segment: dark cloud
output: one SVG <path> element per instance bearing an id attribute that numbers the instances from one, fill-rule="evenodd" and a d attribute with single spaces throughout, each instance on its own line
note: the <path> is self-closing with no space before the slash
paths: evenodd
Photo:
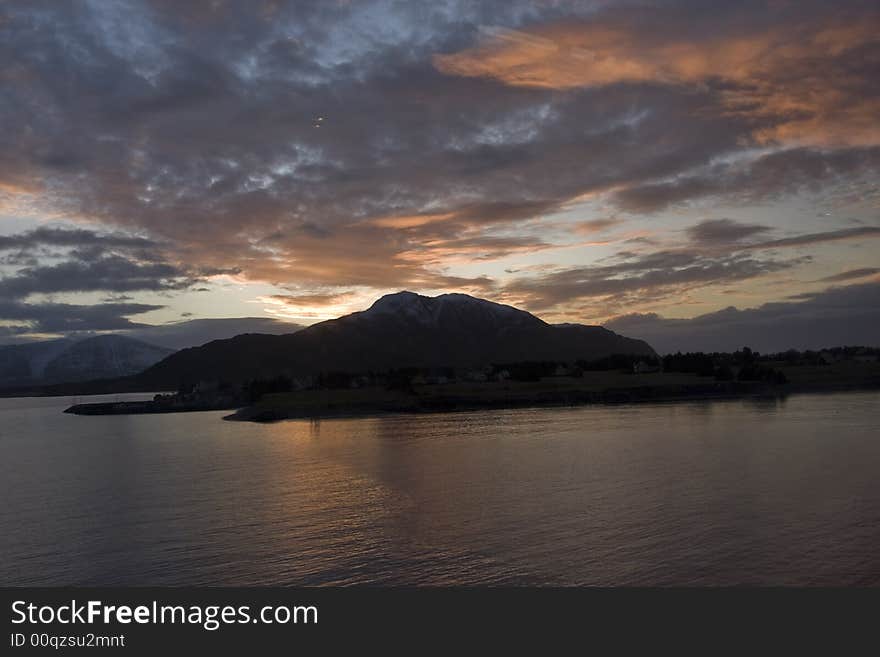
<path id="1" fill-rule="evenodd" d="M 118 330 L 144 326 L 130 320 L 128 316 L 141 314 L 162 308 L 158 305 L 135 303 L 108 303 L 93 305 L 81 305 L 61 303 L 29 303 L 2 299 L 0 303 L 0 318 L 9 321 L 25 321 L 29 333 L 62 333 L 78 331 L 103 330 Z"/>
<path id="2" fill-rule="evenodd" d="M 658 241 L 656 239 L 644 236 L 638 236 L 624 240 L 624 244 L 628 244 L 645 245 L 654 246 L 658 245 Z"/>
<path id="3" fill-rule="evenodd" d="M 537 89 L 570 90 L 649 82 L 690 87 L 706 86 L 714 89 L 720 106 L 728 116 L 745 116 L 752 120 L 752 135 L 758 143 L 789 141 L 827 145 L 831 143 L 877 143 L 876 115 L 879 96 L 871 81 L 876 74 L 876 35 L 880 19 L 876 6 L 860 1 L 838 3 L 832 13 L 824 2 L 807 0 L 796 3 L 771 3 L 747 0 L 734 6 L 683 1 L 615 5 L 584 20 L 572 17 L 556 21 L 549 20 L 517 30 L 497 29 L 471 49 L 435 56 L 437 68 L 453 75 L 494 79 L 506 85 Z"/>
<path id="4" fill-rule="evenodd" d="M 880 162 L 877 132 L 877 10 L 870 2 L 697 4 L 689 1 L 605 7 L 606 3 L 509 1 L 215 2 L 164 1 L 77 4 L 35 0 L 2 3 L 0 15 L 0 203 L 26 198 L 44 211 L 112 226 L 111 232 L 43 228 L 0 239 L 5 264 L 18 270 L 0 282 L 4 296 L 81 291 L 171 291 L 184 289 L 213 272 L 240 272 L 242 277 L 305 291 L 381 288 L 496 290 L 489 276 L 456 276 L 449 263 L 492 259 L 559 246 L 533 224 L 580 198 L 609 196 L 616 209 L 645 214 L 697 199 L 752 202 L 859 181 L 875 181 Z M 751 278 L 794 266 L 798 261 L 760 258 L 744 250 L 802 245 L 874 235 L 841 231 L 766 241 L 762 225 L 715 221 L 692 227 L 690 250 L 643 255 L 610 265 L 531 275 L 513 282 L 507 291 L 537 306 L 613 294 L 617 304 L 697 286 Z M 599 219 L 575 225 L 576 235 L 611 228 L 615 219 Z M 734 255 L 703 254 L 726 243 L 743 247 Z M 652 237 L 635 236 L 630 242 L 651 245 Z"/>
<path id="5" fill-rule="evenodd" d="M 0 344 L 9 344 L 17 342 L 21 339 L 17 337 L 31 332 L 33 328 L 29 325 L 13 325 L 9 326 L 0 326 Z"/>
<path id="6" fill-rule="evenodd" d="M 866 226 L 857 228 L 845 229 L 808 234 L 764 242 L 754 246 L 762 248 L 788 247 L 803 246 L 826 242 L 857 239 L 858 238 L 871 238 L 880 237 L 880 226 Z"/>
<path id="7" fill-rule="evenodd" d="M 156 241 L 120 233 L 98 233 L 90 230 L 41 227 L 24 233 L 0 236 L 0 251 L 9 250 L 17 257 L 12 264 L 18 265 L 15 273 L 0 278 L 0 320 L 8 322 L 27 321 L 29 330 L 35 332 L 59 332 L 124 329 L 139 325 L 127 317 L 162 308 L 156 305 L 136 303 L 131 296 L 118 293 L 143 291 L 154 292 L 168 292 L 186 289 L 212 275 L 235 271 L 226 269 L 184 266 L 163 261 L 163 255 Z M 114 292 L 101 303 L 92 306 L 54 302 L 55 295 L 82 292 Z M 52 302 L 40 303 L 27 300 L 36 295 L 47 295 L 53 298 Z M 47 254 L 46 247 L 61 249 L 49 254 L 54 263 L 40 264 Z"/>
<path id="8" fill-rule="evenodd" d="M 35 267 L 39 265 L 39 259 L 31 252 L 23 250 L 13 252 L 4 254 L 5 255 L 0 256 L 0 265 L 5 265 L 15 267 Z"/>
<path id="9" fill-rule="evenodd" d="M 0 279 L 0 298 L 24 298 L 33 294 L 48 294 L 68 292 L 107 291 L 122 292 L 139 290 L 154 291 L 183 289 L 192 285 L 193 280 L 186 277 L 184 272 L 171 265 L 158 263 L 139 264 L 117 256 L 110 256 L 90 261 L 69 261 L 54 265 L 21 269 L 16 275 Z"/>
<path id="10" fill-rule="evenodd" d="M 742 223 L 727 219 L 703 221 L 686 229 L 686 232 L 695 246 L 704 247 L 711 251 L 724 247 L 735 249 L 740 252 L 793 247 L 800 247 L 832 242 L 875 238 L 880 237 L 880 226 L 861 226 L 836 230 L 810 233 L 783 238 L 759 241 L 747 241 L 747 238 L 763 234 L 772 230 L 769 226 Z"/>
<path id="11" fill-rule="evenodd" d="M 864 278 L 880 274 L 880 268 L 859 268 L 861 269 L 848 270 L 835 275 L 829 276 L 821 279 L 821 282 L 841 282 Z"/>
<path id="12" fill-rule="evenodd" d="M 719 91 L 710 85 L 688 88 L 646 80 L 567 90 L 524 88 L 438 69 L 434 54 L 458 52 L 479 41 L 488 25 L 519 30 L 560 21 L 641 22 L 637 14 L 595 13 L 594 3 L 301 3 L 134 3 L 125 9 L 102 3 L 74 10 L 60 3 L 7 3 L 0 50 L 5 133 L 0 138 L 0 178 L 41 188 L 56 207 L 111 224 L 129 227 L 175 245 L 183 260 L 217 268 L 232 263 L 251 278 L 300 285 L 440 286 L 445 282 L 436 265 L 416 264 L 404 254 L 426 246 L 419 231 L 403 231 L 391 225 L 354 226 L 364 221 L 424 213 L 449 214 L 448 239 L 472 239 L 471 231 L 490 224 L 523 222 L 551 212 L 582 194 L 616 188 L 632 189 L 627 207 L 657 205 L 639 199 L 640 184 L 704 167 L 721 155 L 739 152 L 755 128 L 755 118 L 718 111 Z M 663 13 L 663 30 L 680 39 L 682 9 Z M 699 16 L 728 30 L 725 10 Z M 276 259 L 265 258 L 264 240 L 271 236 Z M 485 257 L 494 257 L 495 247 L 487 243 Z"/>
<path id="13" fill-rule="evenodd" d="M 0 235 L 0 250 L 8 250 L 17 249 L 23 251 L 29 251 L 41 246 L 75 247 L 79 248 L 90 247 L 99 247 L 107 249 L 120 248 L 128 250 L 133 249 L 152 249 L 158 246 L 157 242 L 146 238 L 118 233 L 99 233 L 91 230 L 51 227 L 43 227 L 13 235 Z"/>
<path id="14" fill-rule="evenodd" d="M 236 273 L 238 270 L 207 267 L 191 267 L 165 262 L 156 242 L 144 238 L 117 233 L 103 234 L 88 230 L 41 227 L 24 233 L 0 236 L 0 251 L 14 249 L 15 262 L 19 267 L 14 274 L 0 278 L 0 297 L 11 299 L 22 299 L 35 294 L 103 291 L 107 292 L 164 291 L 185 289 L 208 276 L 224 273 Z M 46 246 L 67 248 L 68 250 L 50 254 L 61 261 L 53 264 L 40 264 L 39 258 L 24 257 L 28 254 L 47 255 L 41 249 Z"/>
<path id="15" fill-rule="evenodd" d="M 627 304 L 635 296 L 644 299 L 656 299 L 698 287 L 749 279 L 795 267 L 807 261 L 802 258 L 784 260 L 756 258 L 742 253 L 717 256 L 707 255 L 697 251 L 677 250 L 638 255 L 625 252 L 618 254 L 618 262 L 601 266 L 571 268 L 533 277 L 514 280 L 503 288 L 504 293 L 520 300 L 529 309 L 540 310 L 584 299 L 614 297 L 605 300 L 606 306 L 610 308 Z"/>
<path id="16" fill-rule="evenodd" d="M 764 241 L 748 241 L 750 237 L 759 236 L 769 231 L 769 227 L 722 219 L 704 221 L 686 229 L 692 244 L 686 248 L 639 252 L 628 250 L 620 251 L 608 260 L 593 266 L 568 268 L 516 279 L 502 287 L 502 293 L 533 310 L 579 308 L 589 315 L 599 312 L 613 313 L 633 304 L 672 298 L 703 287 L 725 285 L 787 270 L 812 262 L 812 255 L 782 259 L 763 255 L 761 251 L 864 238 L 880 237 L 880 227 L 865 226 Z M 874 270 L 864 269 L 830 278 L 829 282 L 846 280 L 867 275 Z M 649 239 L 631 238 L 626 242 L 652 246 L 656 244 Z"/>
<path id="17" fill-rule="evenodd" d="M 845 345 L 880 346 L 880 283 L 874 282 L 842 287 L 834 287 L 821 292 L 802 295 L 799 301 L 770 303 L 751 309 L 739 310 L 733 307 L 688 319 L 671 319 L 652 314 L 637 314 L 625 315 L 607 323 L 607 327 L 626 335 L 646 340 L 660 353 L 680 351 L 730 351 L 746 346 L 765 352 L 783 351 L 791 348 L 814 349 Z"/>
<path id="18" fill-rule="evenodd" d="M 430 240 L 427 246 L 418 246 L 413 249 L 414 253 L 423 252 L 425 260 L 434 260 L 440 265 L 453 258 L 473 261 L 498 259 L 515 253 L 532 252 L 553 248 L 555 244 L 546 242 L 539 238 L 531 235 L 511 236 L 503 236 L 487 234 L 476 234 L 478 235 L 446 238 L 440 237 Z"/>
<path id="19" fill-rule="evenodd" d="M 652 213 L 677 204 L 709 197 L 720 197 L 726 201 L 755 202 L 804 190 L 816 191 L 827 185 L 856 177 L 869 181 L 880 172 L 880 147 L 858 148 L 854 147 L 831 151 L 812 148 L 795 148 L 767 154 L 751 160 L 713 165 L 698 173 L 681 175 L 669 181 L 634 184 L 615 193 L 614 198 L 620 208 L 633 213 Z"/>
<path id="20" fill-rule="evenodd" d="M 703 221 L 687 229 L 687 233 L 693 242 L 711 245 L 720 245 L 738 242 L 746 238 L 772 230 L 767 226 L 741 223 L 730 219 L 716 219 Z"/>

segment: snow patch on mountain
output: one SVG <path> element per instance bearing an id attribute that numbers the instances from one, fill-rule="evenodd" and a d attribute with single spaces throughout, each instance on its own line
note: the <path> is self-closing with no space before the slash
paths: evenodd
<path id="1" fill-rule="evenodd" d="M 543 323 L 541 320 L 526 312 L 513 307 L 477 298 L 461 293 L 451 293 L 430 297 L 407 291 L 403 291 L 382 296 L 367 310 L 360 314 L 367 317 L 374 316 L 394 315 L 398 319 L 405 319 L 429 327 L 438 327 L 443 319 L 452 319 L 456 316 L 467 315 L 472 318 L 478 318 L 486 322 L 507 324 L 515 322 Z"/>

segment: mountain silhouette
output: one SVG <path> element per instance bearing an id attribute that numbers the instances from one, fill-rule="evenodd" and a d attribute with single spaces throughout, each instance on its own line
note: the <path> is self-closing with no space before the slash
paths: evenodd
<path id="1" fill-rule="evenodd" d="M 131 376 L 140 372 L 169 355 L 173 350 L 146 343 L 140 340 L 118 335 L 100 335 L 79 340 L 70 338 L 4 346 L 0 347 L 0 387 L 54 384 Z"/>
<path id="2" fill-rule="evenodd" d="M 300 325 L 268 317 L 237 317 L 235 318 L 208 318 L 188 320 L 153 326 L 144 326 L 128 331 L 126 335 L 161 347 L 165 347 L 175 351 L 185 348 L 203 345 L 210 341 L 229 338 L 246 333 L 255 333 L 277 335 L 292 333 L 302 328 Z"/>
<path id="3" fill-rule="evenodd" d="M 288 335 L 245 334 L 177 352 L 145 371 L 138 379 L 144 384 L 164 388 L 205 381 L 237 382 L 280 375 L 299 376 L 337 371 L 356 372 L 379 371 L 407 367 L 445 367 L 472 368 L 497 363 L 546 360 L 572 361 L 580 359 L 593 360 L 613 354 L 655 355 L 653 349 L 645 342 L 624 337 L 601 327 L 571 324 L 551 325 L 529 313 L 515 308 L 462 294 L 448 294 L 428 298 L 408 291 L 382 296 L 369 309 L 319 323 Z"/>

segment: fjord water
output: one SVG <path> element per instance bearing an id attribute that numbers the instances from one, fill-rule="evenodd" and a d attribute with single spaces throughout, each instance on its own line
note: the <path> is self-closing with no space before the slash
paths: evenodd
<path id="1" fill-rule="evenodd" d="M 876 585 L 880 583 L 880 392 L 793 396 L 785 400 L 748 400 L 540 409 L 257 424 L 224 422 L 220 412 L 159 415 L 86 417 L 61 414 L 71 399 L 0 399 L 0 585 L 295 585 L 299 584 L 644 585 Z"/>

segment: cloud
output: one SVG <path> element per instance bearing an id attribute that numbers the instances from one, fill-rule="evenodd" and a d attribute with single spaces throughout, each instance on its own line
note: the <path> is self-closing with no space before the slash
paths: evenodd
<path id="1" fill-rule="evenodd" d="M 171 265 L 160 263 L 141 264 L 116 256 L 108 256 L 91 261 L 81 261 L 73 260 L 54 265 L 20 269 L 16 275 L 0 278 L 0 296 L 7 298 L 24 298 L 33 294 L 49 294 L 63 292 L 109 291 L 118 292 L 141 290 L 155 291 L 170 290 L 180 290 L 193 284 L 194 280 L 187 277 L 184 272 Z"/>
<path id="2" fill-rule="evenodd" d="M 620 225 L 623 221 L 621 219 L 614 217 L 607 217 L 598 219 L 579 222 L 574 228 L 576 232 L 584 234 L 591 234 L 603 232 L 610 228 Z"/>
<path id="3" fill-rule="evenodd" d="M 768 226 L 742 223 L 727 219 L 703 221 L 686 229 L 686 233 L 694 244 L 709 247 L 723 247 L 734 248 L 740 251 L 773 249 L 789 247 L 802 247 L 825 243 L 861 239 L 880 238 L 880 226 L 865 226 L 810 233 L 775 239 L 745 241 L 750 237 L 758 236 L 773 230 Z"/>
<path id="4" fill-rule="evenodd" d="M 880 274 L 880 268 L 859 268 L 861 269 L 848 270 L 835 275 L 829 276 L 819 280 L 822 282 L 841 282 L 873 276 Z"/>
<path id="5" fill-rule="evenodd" d="M 687 233 L 691 240 L 698 243 L 713 245 L 720 245 L 739 242 L 742 240 L 771 230 L 768 226 L 741 223 L 730 219 L 719 219 L 715 220 L 706 220 L 687 229 Z"/>
<path id="6" fill-rule="evenodd" d="M 757 279 L 810 264 L 814 260 L 811 255 L 783 258 L 774 253 L 778 249 L 801 247 L 837 241 L 880 237 L 880 227 L 865 226 L 766 240 L 758 239 L 771 230 L 768 226 L 722 219 L 702 221 L 686 229 L 690 242 L 684 247 L 637 251 L 623 250 L 599 264 L 580 267 L 556 268 L 515 278 L 499 288 L 499 294 L 534 311 L 550 310 L 570 316 L 603 316 L 648 303 L 679 301 L 700 288 L 727 286 L 733 282 Z M 873 274 L 874 269 L 861 269 L 825 279 L 829 282 L 848 280 Z M 648 238 L 630 238 L 624 242 L 655 248 L 658 244 Z M 761 251 L 772 251 L 769 256 Z"/>
<path id="7" fill-rule="evenodd" d="M 849 345 L 880 346 L 880 334 L 876 331 L 880 321 L 880 283 L 873 282 L 840 287 L 833 287 L 820 292 L 803 295 L 800 301 L 767 303 L 756 308 L 740 310 L 733 307 L 688 319 L 671 319 L 652 314 L 628 314 L 606 323 L 606 327 L 628 336 L 645 340 L 661 353 L 681 351 L 729 351 L 748 346 L 759 351 L 769 353 L 791 349 L 819 349 L 827 347 Z"/>
<path id="8" fill-rule="evenodd" d="M 9 344 L 14 343 L 20 340 L 19 336 L 23 335 L 32 331 L 32 327 L 29 325 L 5 325 L 0 327 L 0 344 Z"/>
<path id="9" fill-rule="evenodd" d="M 119 233 L 103 234 L 88 230 L 41 227 L 24 233 L 0 236 L 0 251 L 17 249 L 11 264 L 20 265 L 14 274 L 0 278 L 0 296 L 11 299 L 21 299 L 36 294 L 102 291 L 115 292 L 180 290 L 190 287 L 208 276 L 238 272 L 233 269 L 189 267 L 164 261 L 164 255 L 155 241 Z M 48 253 L 52 258 L 62 260 L 53 264 L 43 264 L 31 255 L 46 256 L 44 246 L 63 247 L 68 250 Z"/>
<path id="10" fill-rule="evenodd" d="M 420 264 L 405 255 L 425 248 L 426 233 L 409 229 L 445 225 L 446 239 L 474 239 L 473 231 L 500 225 L 516 226 L 557 210 L 581 195 L 678 173 L 738 147 L 748 121 L 704 112 L 709 97 L 671 88 L 623 87 L 562 95 L 446 75 L 434 69 L 432 54 L 466 46 L 489 19 L 513 26 L 582 13 L 524 2 L 470 3 L 427 11 L 424 3 L 397 5 L 393 11 L 376 2 L 342 5 L 279 3 L 271 18 L 233 3 L 212 8 L 202 20 L 188 3 L 158 4 L 134 3 L 123 16 L 115 6 L 93 5 L 76 13 L 56 3 L 9 5 L 0 43 L 0 71 L 8 101 L 2 108 L 5 130 L 0 137 L 0 180 L 40 182 L 46 212 L 90 219 L 145 234 L 176 251 L 169 259 L 216 268 L 234 265 L 249 279 L 290 285 L 439 288 L 448 282 L 439 263 Z M 496 245 L 487 241 L 482 257 L 497 255 Z M 379 16 L 393 19 L 396 30 L 384 30 Z"/>
<path id="11" fill-rule="evenodd" d="M 872 178 L 880 169 L 880 147 L 857 147 L 830 151 L 811 148 L 792 148 L 764 154 L 754 158 L 708 166 L 696 173 L 686 173 L 665 181 L 634 184 L 614 192 L 613 198 L 618 207 L 632 213 L 650 213 L 690 201 L 712 197 L 744 203 L 753 203 L 803 191 L 817 191 L 835 182 L 864 180 L 870 187 Z"/>
<path id="12" fill-rule="evenodd" d="M 808 261 L 802 258 L 784 260 L 755 258 L 747 254 L 709 255 L 689 250 L 668 250 L 640 255 L 623 252 L 618 255 L 617 262 L 609 265 L 563 269 L 542 275 L 514 280 L 503 288 L 504 294 L 518 300 L 531 310 L 541 310 L 586 299 L 601 300 L 607 309 L 624 306 L 636 300 L 655 300 L 695 288 L 750 279 L 796 267 Z"/>
<path id="13" fill-rule="evenodd" d="M 107 303 L 92 305 L 83 305 L 60 303 L 28 303 L 3 299 L 0 303 L 0 317 L 7 321 L 25 321 L 28 332 L 39 333 L 61 333 L 77 331 L 101 331 L 127 329 L 144 325 L 131 321 L 128 317 L 160 309 L 160 305 L 136 303 Z"/>
<path id="14" fill-rule="evenodd" d="M 495 29 L 481 45 L 433 58 L 437 69 L 448 75 L 495 79 L 509 86 L 563 90 L 624 84 L 713 85 L 725 112 L 749 117 L 756 123 L 756 135 L 761 141 L 780 140 L 808 143 L 880 143 L 880 132 L 874 119 L 880 109 L 880 99 L 872 82 L 877 61 L 870 58 L 880 26 L 880 11 L 860 3 L 850 3 L 834 13 L 814 2 L 761 4 L 746 2 L 744 7 L 674 3 L 661 8 L 648 6 L 609 9 L 582 21 L 565 20 L 538 25 L 526 30 Z"/>
<path id="15" fill-rule="evenodd" d="M 296 306 L 324 306 L 337 304 L 353 296 L 356 293 L 349 291 L 344 292 L 323 294 L 297 294 L 271 295 L 267 298 L 287 305 Z"/>
<path id="16" fill-rule="evenodd" d="M 0 235 L 0 250 L 18 249 L 23 251 L 32 250 L 43 245 L 63 247 L 100 247 L 110 249 L 116 248 L 131 249 L 152 249 L 158 246 L 158 242 L 146 238 L 118 233 L 99 233 L 91 230 L 54 227 L 43 226 L 26 232 L 10 235 Z"/>
<path id="17" fill-rule="evenodd" d="M 30 215 L 92 224 L 106 231 L 57 232 L 49 227 L 5 238 L 4 265 L 17 269 L 1 283 L 9 293 L 177 291 L 214 272 L 238 272 L 238 278 L 316 294 L 389 289 L 497 291 L 501 282 L 458 265 L 554 250 L 613 226 L 611 218 L 581 222 L 565 240 L 539 223 L 587 198 L 606 204 L 602 215 L 649 214 L 694 200 L 752 202 L 876 181 L 880 160 L 876 137 L 876 12 L 868 2 L 742 3 L 733 6 L 678 2 L 598 9 L 598 3 L 537 3 L 524 0 L 468 2 L 156 2 L 82 4 L 39 1 L 4 3 L 0 9 L 0 121 L 0 189 L 4 199 L 26 198 Z M 631 302 L 691 286 L 755 276 L 795 265 L 741 254 L 726 259 L 691 253 L 689 262 L 669 268 L 563 273 L 523 267 L 510 291 L 539 304 L 617 289 Z M 632 239 L 663 241 L 644 225 L 633 229 Z M 769 238 L 756 231 L 732 243 Z"/>
<path id="18" fill-rule="evenodd" d="M 854 228 L 806 234 L 792 237 L 773 240 L 754 245 L 757 248 L 793 247 L 811 245 L 819 243 L 864 238 L 873 238 L 880 237 L 880 226 L 865 226 Z"/>
<path id="19" fill-rule="evenodd" d="M 23 233 L 0 236 L 0 251 L 11 251 L 15 258 L 3 261 L 18 267 L 14 273 L 0 278 L 0 321 L 11 322 L 25 321 L 30 332 L 60 332 L 125 329 L 140 325 L 130 320 L 129 316 L 160 309 L 160 305 L 138 303 L 129 295 L 123 293 L 144 291 L 155 292 L 179 291 L 190 287 L 210 276 L 235 270 L 185 266 L 164 261 L 161 245 L 153 240 L 121 233 L 103 233 L 82 229 L 40 227 Z M 91 305 L 64 303 L 55 300 L 56 295 L 84 292 L 107 292 L 112 293 L 102 303 Z M 50 296 L 51 302 L 28 301 L 35 296 Z"/>

